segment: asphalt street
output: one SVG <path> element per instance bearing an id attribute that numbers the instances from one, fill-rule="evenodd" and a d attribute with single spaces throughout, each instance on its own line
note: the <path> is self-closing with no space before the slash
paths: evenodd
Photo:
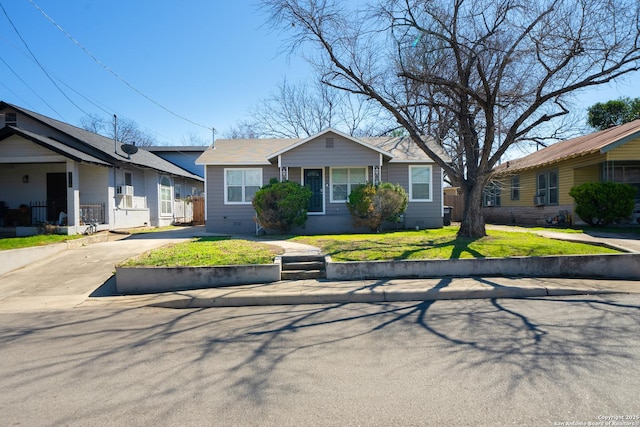
<path id="1" fill-rule="evenodd" d="M 2 425 L 56 426 L 119 425 L 207 426 L 282 425 L 378 426 L 407 425 L 586 425 L 624 416 L 623 421 L 640 425 L 640 404 L 640 294 L 611 294 L 521 299 L 491 299 L 364 304 L 303 305 L 172 310 L 156 308 L 82 308 L 0 314 L 0 416 Z"/>

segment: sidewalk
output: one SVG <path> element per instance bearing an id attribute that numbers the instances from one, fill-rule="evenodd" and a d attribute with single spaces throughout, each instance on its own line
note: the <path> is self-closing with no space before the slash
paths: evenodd
<path id="1" fill-rule="evenodd" d="M 81 307 L 108 306 L 124 306 L 131 307 L 150 306 L 170 308 L 195 308 L 261 305 L 368 303 L 400 301 L 420 301 L 450 299 L 495 298 L 516 298 L 573 295 L 640 292 L 640 278 L 633 280 L 546 278 L 516 278 L 498 277 L 484 278 L 471 277 L 465 278 L 409 279 L 358 280 L 354 281 L 305 280 L 287 281 L 265 284 L 226 287 L 198 290 L 189 290 L 156 294 L 100 298 L 90 298 L 83 303 Z M 640 252 L 640 240 L 614 234 L 597 236 L 581 234 L 572 234 L 549 231 L 531 231 L 525 228 L 502 226 L 487 226 L 488 229 L 503 229 L 509 231 L 534 232 L 549 238 L 608 245 L 629 252 Z M 274 241 L 269 243 L 284 247 L 286 255 L 311 255 L 320 254 L 320 250 L 314 247 L 289 241 Z"/>
<path id="2" fill-rule="evenodd" d="M 493 277 L 445 278 L 401 280 L 397 279 L 342 281 L 312 280 L 284 281 L 265 284 L 236 286 L 129 296 L 116 296 L 115 291 L 114 265 L 122 260 L 151 249 L 197 236 L 207 235 L 202 227 L 190 227 L 172 232 L 151 233 L 121 238 L 70 249 L 54 256 L 0 276 L 0 312 L 14 312 L 80 308 L 130 308 L 147 306 L 177 308 L 192 308 L 253 305 L 310 304 L 338 304 L 356 302 L 418 301 L 444 299 L 531 297 L 608 293 L 640 292 L 640 279 L 627 281 L 606 279 L 591 280 L 575 279 Z M 561 237 L 582 238 L 593 242 L 620 245 L 630 251 L 640 252 L 640 242 L 636 239 L 561 234 Z M 284 247 L 287 254 L 313 254 L 321 252 L 316 248 L 288 241 L 274 241 L 270 243 Z"/>

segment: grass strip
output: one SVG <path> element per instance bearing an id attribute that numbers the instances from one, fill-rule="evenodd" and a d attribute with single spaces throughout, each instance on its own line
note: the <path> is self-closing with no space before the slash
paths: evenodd
<path id="1" fill-rule="evenodd" d="M 620 253 L 619 251 L 600 246 L 556 240 L 538 236 L 532 233 L 489 230 L 486 237 L 477 239 L 457 238 L 457 227 L 447 227 L 440 229 L 417 231 L 408 231 L 372 234 L 309 236 L 299 236 L 292 239 L 293 241 L 318 247 L 335 261 L 415 260 L 436 259 L 493 258 L 524 256 L 570 255 Z"/>
<path id="2" fill-rule="evenodd" d="M 52 234 L 50 235 L 39 235 L 24 237 L 16 237 L 0 239 L 0 250 L 8 250 L 32 247 L 43 246 L 56 243 L 59 243 L 80 238 L 86 236 L 80 235 L 58 235 Z"/>
<path id="3" fill-rule="evenodd" d="M 259 242 L 236 239 L 232 239 L 228 237 L 203 237 L 186 242 L 167 246 L 147 252 L 138 257 L 133 258 L 121 264 L 122 267 L 147 267 L 154 266 L 163 267 L 186 266 L 194 267 L 206 266 L 265 264 L 272 263 L 277 255 L 285 252 L 281 247 Z"/>

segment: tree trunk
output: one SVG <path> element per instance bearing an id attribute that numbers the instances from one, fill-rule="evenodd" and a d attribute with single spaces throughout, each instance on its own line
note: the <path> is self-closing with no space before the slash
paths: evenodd
<path id="1" fill-rule="evenodd" d="M 486 236 L 485 223 L 482 208 L 482 197 L 483 187 L 476 185 L 472 186 L 463 187 L 464 197 L 465 203 L 460 228 L 458 232 L 458 237 L 479 238 Z"/>

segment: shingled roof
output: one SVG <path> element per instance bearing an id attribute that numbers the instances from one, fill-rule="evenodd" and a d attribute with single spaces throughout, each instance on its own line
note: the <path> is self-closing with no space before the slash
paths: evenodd
<path id="1" fill-rule="evenodd" d="M 119 166 L 123 164 L 129 164 L 145 168 L 150 168 L 165 173 L 202 181 L 202 178 L 144 149 L 144 147 L 139 147 L 137 153 L 129 155 L 122 151 L 122 143 L 116 142 L 112 139 L 51 118 L 5 102 L 0 102 L 0 109 L 9 107 L 29 116 L 38 121 L 69 136 L 71 140 L 62 141 L 54 138 L 50 135 L 39 135 L 14 126 L 8 126 L 3 133 L 2 137 L 7 137 L 10 132 L 20 135 L 49 148 L 72 159 L 100 164 L 109 164 L 115 166 Z"/>
<path id="2" fill-rule="evenodd" d="M 504 163 L 495 169 L 495 173 L 500 173 L 505 172 L 508 167 L 509 172 L 547 166 L 562 161 L 586 155 L 599 153 L 603 154 L 632 140 L 640 137 L 640 120 L 636 120 L 628 123 L 601 131 L 556 143 L 524 157 Z"/>
<path id="3" fill-rule="evenodd" d="M 389 158 L 391 162 L 433 162 L 409 137 L 366 137 L 358 138 L 345 135 L 330 128 L 320 133 L 307 138 L 266 139 L 225 139 L 215 141 L 214 146 L 203 153 L 197 160 L 196 164 L 217 165 L 269 165 L 271 160 L 279 154 L 287 151 L 316 138 L 327 132 L 332 132 L 345 137 L 355 142 L 380 152 Z M 449 159 L 442 148 L 429 138 L 425 138 L 425 141 L 433 151 L 444 159 Z"/>

